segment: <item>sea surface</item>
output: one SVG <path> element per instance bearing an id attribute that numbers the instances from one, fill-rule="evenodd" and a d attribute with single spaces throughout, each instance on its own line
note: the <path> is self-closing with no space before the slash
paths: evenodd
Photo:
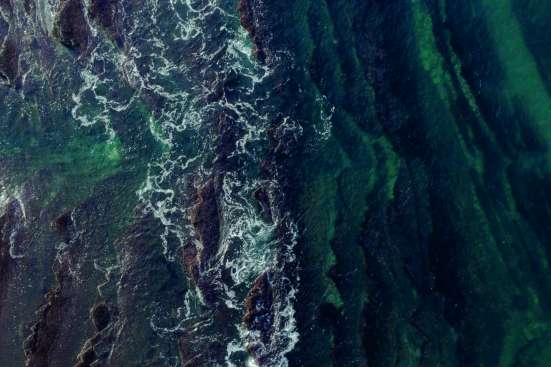
<path id="1" fill-rule="evenodd" d="M 551 1 L 541 0 L 0 0 L 0 367 L 206 366 L 289 367 L 361 366 L 380 367 L 546 367 L 551 366 L 551 32 Z"/>

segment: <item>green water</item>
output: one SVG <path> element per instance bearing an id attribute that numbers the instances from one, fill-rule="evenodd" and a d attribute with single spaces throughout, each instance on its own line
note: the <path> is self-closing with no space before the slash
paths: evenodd
<path id="1" fill-rule="evenodd" d="M 551 54 L 546 49 L 545 4 L 533 2 L 529 7 L 504 1 L 456 2 L 447 1 L 375 2 L 300 2 L 290 22 L 303 37 L 296 50 L 307 73 L 296 77 L 303 92 L 301 104 L 308 107 L 319 89 L 335 107 L 331 137 L 319 151 L 307 152 L 304 164 L 295 165 L 298 206 L 304 233 L 300 243 L 301 257 L 306 266 L 301 275 L 308 289 L 298 296 L 299 328 L 303 337 L 291 359 L 296 365 L 373 366 L 502 366 L 547 365 L 549 344 L 549 242 L 547 221 L 548 153 L 547 121 L 551 118 L 545 64 Z M 298 107 L 295 112 L 313 123 L 306 107 Z"/>

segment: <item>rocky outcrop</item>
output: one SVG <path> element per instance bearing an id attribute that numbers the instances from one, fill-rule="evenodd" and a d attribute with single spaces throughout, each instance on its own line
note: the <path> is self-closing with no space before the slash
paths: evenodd
<path id="1" fill-rule="evenodd" d="M 8 12 L 10 12 L 12 11 L 12 7 L 11 2 L 10 0 L 0 0 L 0 8 Z"/>
<path id="2" fill-rule="evenodd" d="M 97 220 L 102 211 L 101 204 L 88 199 L 72 210 L 66 211 L 49 221 L 50 238 L 57 250 L 54 254 L 52 269 L 55 278 L 45 294 L 44 301 L 35 314 L 24 345 L 24 351 L 27 367 L 39 367 L 55 365 L 71 366 L 78 362 L 90 362 L 93 350 L 97 359 L 104 357 L 111 341 L 105 338 L 113 331 L 108 326 L 113 318 L 113 309 L 105 302 L 97 300 L 100 288 L 105 280 L 105 274 L 99 271 L 95 261 L 100 258 L 111 244 L 100 235 L 77 227 L 77 223 L 84 223 Z M 104 232 L 112 229 L 104 227 Z M 46 281 L 42 287 L 48 287 Z"/>
<path id="3" fill-rule="evenodd" d="M 85 15 L 85 10 L 81 0 L 62 0 L 60 4 L 55 17 L 54 34 L 59 41 L 65 46 L 75 51 L 82 52 L 87 48 L 89 41 L 90 33 Z"/>
<path id="4" fill-rule="evenodd" d="M 99 333 L 106 328 L 109 324 L 111 320 L 111 314 L 108 305 L 103 302 L 97 304 L 92 308 L 91 313 L 91 318 L 96 329 Z"/>
<path id="5" fill-rule="evenodd" d="M 12 10 L 11 5 L 10 3 L 3 0 L 4 2 L 0 1 L 0 46 L 4 41 L 4 40 L 8 34 L 10 26 L 10 18 L 12 15 Z"/>
<path id="6" fill-rule="evenodd" d="M 21 230 L 24 220 L 21 207 L 19 201 L 10 198 L 4 207 L 0 207 L 0 213 L 4 213 L 0 217 L 0 315 L 2 315 L 4 306 L 7 310 L 11 306 L 9 301 L 4 302 L 4 298 L 8 296 L 13 291 L 18 269 L 17 267 L 22 258 L 23 254 L 27 249 L 28 234 Z M 2 316 L 7 316 L 7 312 Z"/>
<path id="7" fill-rule="evenodd" d="M 109 307 L 105 302 L 101 302 L 94 305 L 90 312 L 90 319 L 94 326 L 95 334 L 85 342 L 77 357 L 77 362 L 74 367 L 88 367 L 104 363 L 107 359 L 114 339 L 113 336 L 113 328 L 106 330 L 111 323 L 113 317 Z"/>
<path id="8" fill-rule="evenodd" d="M 90 2 L 89 13 L 90 17 L 98 21 L 104 28 L 109 29 L 114 27 L 115 23 L 116 7 L 117 9 L 118 0 L 93 0 Z"/>
<path id="9" fill-rule="evenodd" d="M 197 284 L 199 280 L 199 255 L 197 247 L 192 242 L 188 242 L 182 249 L 183 262 L 183 266 L 186 273 L 193 283 Z"/>
<path id="10" fill-rule="evenodd" d="M 257 58 L 261 63 L 265 62 L 267 56 L 265 46 L 261 35 L 259 30 L 256 17 L 257 17 L 253 0 L 240 0 L 238 4 L 238 11 L 240 15 L 240 21 L 242 25 L 248 32 L 255 45 L 255 54 Z"/>
<path id="11" fill-rule="evenodd" d="M 139 216 L 115 243 L 116 248 L 120 254 L 120 274 L 112 291 L 114 299 L 106 300 L 105 305 L 101 303 L 92 310 L 92 318 L 96 328 L 102 335 L 101 341 L 94 344 L 94 353 L 101 359 L 105 352 L 109 357 L 109 363 L 113 366 L 142 365 L 161 365 L 167 362 L 162 360 L 162 356 L 173 356 L 176 352 L 177 337 L 167 338 L 159 335 L 160 331 L 153 329 L 152 325 L 166 326 L 162 318 L 182 305 L 188 283 L 178 263 L 167 261 L 160 238 L 162 231 L 161 223 L 151 216 Z M 170 328 L 175 325 L 170 320 Z M 113 335 L 113 342 L 108 338 Z M 106 329 L 98 330 L 107 325 Z"/>
<path id="12" fill-rule="evenodd" d="M 55 228 L 57 232 L 63 239 L 67 243 L 69 242 L 73 234 L 72 231 L 73 220 L 71 216 L 71 212 L 67 212 L 57 218 L 53 224 L 52 224 Z"/>
<path id="13" fill-rule="evenodd" d="M 26 360 L 25 367 L 41 367 L 50 365 L 50 352 L 57 340 L 58 335 L 64 326 L 64 320 L 66 315 L 65 311 L 66 305 L 72 301 L 65 295 L 63 290 L 68 280 L 68 269 L 61 267 L 56 274 L 57 286 L 49 290 L 45 297 L 46 302 L 37 312 L 38 320 L 31 328 L 31 334 L 25 342 L 24 349 Z"/>
<path id="14" fill-rule="evenodd" d="M 190 209 L 190 221 L 196 232 L 197 239 L 200 243 L 200 248 L 192 241 L 185 245 L 182 252 L 184 269 L 189 277 L 193 282 L 201 291 L 205 300 L 210 306 L 214 306 L 217 301 L 216 292 L 214 288 L 213 279 L 210 279 L 208 273 L 203 273 L 204 269 L 208 269 L 209 265 L 218 251 L 220 236 L 220 216 L 218 204 L 218 192 L 214 179 L 209 179 L 199 190 L 196 204 Z"/>
<path id="15" fill-rule="evenodd" d="M 253 192 L 251 196 L 255 199 L 259 206 L 262 217 L 265 221 L 270 222 L 272 221 L 272 212 L 270 200 L 269 188 L 267 183 L 258 186 Z"/>
<path id="16" fill-rule="evenodd" d="M 258 332 L 260 335 L 260 340 L 262 344 L 267 345 L 273 332 L 273 301 L 274 297 L 269 273 L 265 272 L 258 277 L 248 293 L 244 303 L 245 313 L 243 317 L 243 322 L 247 329 L 253 332 Z M 259 359 L 259 363 L 262 363 L 261 356 L 256 353 L 257 349 L 262 347 L 257 344 L 252 344 L 247 347 L 250 353 Z"/>
<path id="17" fill-rule="evenodd" d="M 12 85 L 14 85 L 19 72 L 19 53 L 16 44 L 14 40 L 8 37 L 4 41 L 0 48 L 0 79 L 6 83 Z"/>
<path id="18" fill-rule="evenodd" d="M 235 151 L 236 143 L 243 132 L 243 129 L 239 126 L 238 119 L 234 111 L 228 110 L 222 110 L 217 115 L 216 134 L 217 138 L 215 150 L 216 151 L 215 166 L 218 171 L 227 171 L 236 168 L 236 159 L 231 157 L 231 154 Z"/>
<path id="19" fill-rule="evenodd" d="M 97 355 L 95 352 L 93 345 L 97 340 L 97 338 L 93 338 L 86 342 L 83 350 L 78 356 L 78 362 L 73 367 L 90 367 L 97 362 Z"/>
<path id="20" fill-rule="evenodd" d="M 121 47 L 123 42 L 122 35 L 119 29 L 120 27 L 117 17 L 119 9 L 119 0 L 91 0 L 88 11 L 89 18 L 96 22 L 104 28 L 116 44 Z"/>
<path id="21" fill-rule="evenodd" d="M 218 250 L 220 235 L 220 216 L 218 204 L 218 191 L 216 187 L 215 179 L 210 179 L 199 189 L 197 202 L 190 211 L 190 221 L 197 233 L 198 240 L 202 243 L 202 247 L 198 254 L 201 266 L 206 266 Z"/>
<path id="22" fill-rule="evenodd" d="M 8 203 L 6 213 L 0 217 L 0 314 L 2 311 L 2 300 L 7 290 L 9 280 L 11 276 L 13 265 L 13 260 L 10 255 L 9 233 L 8 231 L 10 226 L 11 226 L 10 222 L 12 221 L 9 210 L 10 206 Z"/>

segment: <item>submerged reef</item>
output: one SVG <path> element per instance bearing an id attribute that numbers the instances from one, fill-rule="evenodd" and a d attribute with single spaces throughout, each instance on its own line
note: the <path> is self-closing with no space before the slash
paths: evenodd
<path id="1" fill-rule="evenodd" d="M 525 7 L 507 1 L 481 2 L 401 2 L 305 1 L 273 5 L 271 24 L 278 36 L 270 42 L 285 42 L 294 51 L 295 64 L 279 110 L 300 122 L 303 130 L 296 152 L 281 161 L 291 176 L 287 183 L 288 204 L 296 214 L 301 235 L 297 248 L 302 286 L 297 298 L 297 321 L 300 340 L 290 357 L 290 365 L 357 366 L 502 366 L 547 365 L 549 361 L 549 228 L 548 223 L 549 154 L 550 102 L 545 65 L 551 54 L 535 43 L 545 40 L 545 27 L 537 28 Z M 331 120 L 331 136 L 321 145 L 310 147 L 324 117 Z M 531 4 L 530 11 L 545 11 L 544 4 Z"/>
<path id="2" fill-rule="evenodd" d="M 549 47 L 551 7 L 546 0 L 439 1 L 321 0 L 91 0 L 27 1 L 0 0 L 0 326 L 0 366 L 53 367 L 147 366 L 370 367 L 548 367 L 551 363 L 551 54 Z"/>

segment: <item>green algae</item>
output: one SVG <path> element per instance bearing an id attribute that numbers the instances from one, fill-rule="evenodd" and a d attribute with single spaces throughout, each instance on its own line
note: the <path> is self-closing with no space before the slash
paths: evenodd
<path id="1" fill-rule="evenodd" d="M 333 282 L 327 275 L 336 262 L 336 257 L 330 245 L 330 241 L 334 237 L 336 214 L 336 210 L 335 205 L 332 199 L 335 195 L 337 188 L 334 178 L 326 177 L 320 177 L 313 181 L 311 187 L 303 198 L 304 204 L 304 225 L 306 229 L 305 236 L 308 242 L 314 244 L 310 249 L 312 253 L 308 256 L 318 261 L 316 268 L 320 270 L 321 282 L 323 289 L 324 298 L 319 301 L 333 304 L 337 307 L 342 306 L 342 301 Z"/>
<path id="2" fill-rule="evenodd" d="M 375 140 L 374 144 L 375 150 L 380 152 L 378 155 L 378 160 L 383 163 L 383 168 L 377 172 L 379 176 L 378 180 L 384 183 L 387 200 L 390 201 L 394 199 L 395 187 L 399 172 L 400 166 L 400 159 L 387 137 L 382 136 Z M 372 184 L 367 186 L 369 188 Z"/>
<path id="3" fill-rule="evenodd" d="M 413 1 L 412 6 L 414 24 L 418 45 L 418 49 L 420 62 L 424 70 L 430 77 L 437 89 L 441 99 L 450 105 L 452 99 L 456 99 L 455 92 L 451 78 L 444 65 L 444 60 L 437 47 L 433 31 L 433 23 L 430 15 L 424 4 L 420 1 Z"/>
<path id="4" fill-rule="evenodd" d="M 483 4 L 499 59 L 503 68 L 505 77 L 505 87 L 504 92 L 511 104 L 516 100 L 520 100 L 546 145 L 551 141 L 551 100 L 540 74 L 533 56 L 527 47 L 518 21 L 513 12 L 511 1 L 507 0 L 484 0 Z"/>
<path id="5" fill-rule="evenodd" d="M 462 206 L 460 212 L 469 213 L 473 208 L 477 214 L 467 215 L 473 219 L 473 226 L 476 224 L 480 229 L 474 235 L 474 228 L 470 230 L 462 225 L 462 232 L 467 236 L 466 241 L 474 252 L 466 256 L 467 258 L 482 259 L 478 263 L 474 261 L 465 268 L 465 272 L 471 279 L 472 284 L 466 286 L 473 289 L 484 300 L 486 299 L 485 292 L 493 294 L 490 298 L 499 305 L 490 306 L 489 310 L 493 308 L 497 314 L 501 314 L 504 330 L 502 344 L 503 348 L 499 358 L 499 366 L 511 366 L 516 353 L 524 345 L 530 342 L 531 337 L 537 337 L 537 334 L 530 337 L 523 335 L 530 329 L 546 324 L 541 322 L 541 315 L 538 316 L 529 312 L 523 312 L 515 316 L 507 311 L 505 306 L 500 306 L 508 303 L 514 292 L 510 287 L 499 286 L 500 282 L 507 278 L 507 273 L 511 270 L 507 260 L 497 249 L 497 245 L 493 239 L 493 235 L 489 228 L 489 220 L 485 213 L 489 209 L 483 206 L 473 193 L 473 199 L 468 200 L 464 199 L 463 203 L 472 202 L 474 206 L 471 210 L 468 206 Z M 512 210 L 516 211 L 515 203 L 511 196 L 510 186 L 506 179 L 502 179 L 505 191 L 509 193 L 507 203 Z M 475 101 L 466 90 L 465 84 L 459 79 L 461 88 L 467 97 L 471 109 L 477 112 L 474 105 Z M 481 114 L 476 113 L 480 124 L 484 123 Z M 459 65 L 459 60 L 452 57 L 453 65 Z M 455 66 L 457 75 L 461 74 L 459 67 Z M 479 174 L 483 173 L 484 169 L 477 169 Z M 519 83 L 519 80 L 513 81 L 509 80 L 510 83 Z M 499 232 L 507 231 L 503 227 Z M 452 193 L 451 197 L 458 196 Z"/>
<path id="6" fill-rule="evenodd" d="M 438 126 L 427 126 L 432 141 L 437 141 L 436 136 L 442 134 L 442 141 L 447 141 L 452 145 L 459 144 L 461 151 L 454 154 L 469 158 L 469 163 L 479 174 L 483 174 L 485 169 L 484 157 L 476 150 L 469 149 L 469 144 L 474 138 L 474 133 L 472 127 L 462 121 L 462 117 L 454 115 L 454 111 L 458 104 L 458 95 L 451 74 L 458 81 L 460 89 L 474 113 L 485 126 L 483 120 L 478 110 L 474 97 L 462 75 L 460 62 L 451 48 L 449 49 L 451 58 L 451 70 L 448 66 L 441 51 L 437 46 L 432 18 L 423 2 L 412 2 L 413 26 L 416 30 L 417 50 L 420 65 L 431 84 L 420 82 L 419 87 L 429 97 L 436 90 L 438 98 L 423 98 L 425 113 L 425 121 L 430 121 L 431 117 L 438 119 Z M 445 103 L 446 109 L 434 104 Z M 449 46 L 449 38 L 446 42 Z"/>
<path id="7" fill-rule="evenodd" d="M 505 11 L 508 2 L 465 2 L 437 1 L 366 4 L 348 1 L 324 2 L 309 11 L 308 32 L 296 36 L 316 45 L 302 69 L 308 71 L 301 85 L 305 94 L 326 95 L 335 107 L 332 137 L 321 152 L 316 151 L 317 167 L 309 160 L 297 170 L 304 186 L 300 191 L 301 208 L 319 208 L 306 193 L 312 185 L 328 185 L 330 198 L 322 198 L 331 212 L 331 256 L 324 264 L 333 264 L 332 276 L 342 301 L 340 311 L 332 316 L 332 328 L 317 338 L 304 334 L 313 347 L 312 355 L 329 344 L 334 348 L 334 357 L 329 361 L 325 352 L 320 355 L 320 365 L 361 365 L 361 359 L 343 357 L 346 350 L 357 357 L 358 323 L 365 322 L 364 346 L 371 366 L 413 365 L 439 366 L 524 366 L 531 361 L 542 364 L 531 347 L 547 352 L 539 343 L 548 331 L 548 301 L 545 296 L 549 282 L 546 243 L 549 237 L 541 218 L 547 218 L 544 189 L 549 183 L 545 167 L 534 168 L 543 162 L 528 130 L 534 125 L 542 141 L 548 143 L 545 121 L 550 117 L 546 87 L 522 40 L 520 25 L 508 22 L 515 16 Z M 367 75 L 375 62 L 389 67 L 383 81 L 369 76 L 375 95 L 376 106 L 367 105 L 369 88 L 359 97 Z M 318 242 L 312 242 L 304 236 L 305 255 L 301 261 L 310 265 L 316 256 L 326 257 L 311 250 Z M 367 122 L 364 114 L 356 110 L 358 100 L 378 115 Z M 351 42 L 372 27 L 376 30 L 361 41 L 378 45 L 369 47 Z M 357 266 L 366 272 L 365 278 L 355 275 L 343 280 L 347 270 Z M 313 361 L 310 354 L 301 349 L 307 365 Z M 367 310 L 365 319 L 357 318 L 357 309 Z M 367 265 L 355 260 L 364 254 Z M 538 197 L 542 204 L 526 204 Z M 308 326 L 315 323 L 308 312 Z M 544 191 L 527 195 L 531 189 Z M 486 25 L 491 36 L 486 38 Z"/>
<path id="8" fill-rule="evenodd" d="M 102 142 L 90 137 L 83 136 L 73 138 L 64 146 L 51 148 L 37 147 L 36 154 L 27 154 L 23 157 L 26 161 L 25 167 L 28 173 L 32 173 L 45 169 L 54 169 L 61 176 L 68 176 L 79 177 L 83 179 L 89 179 L 91 183 L 98 182 L 114 174 L 119 170 L 123 155 L 122 147 L 120 142 L 116 137 L 112 140 Z"/>

